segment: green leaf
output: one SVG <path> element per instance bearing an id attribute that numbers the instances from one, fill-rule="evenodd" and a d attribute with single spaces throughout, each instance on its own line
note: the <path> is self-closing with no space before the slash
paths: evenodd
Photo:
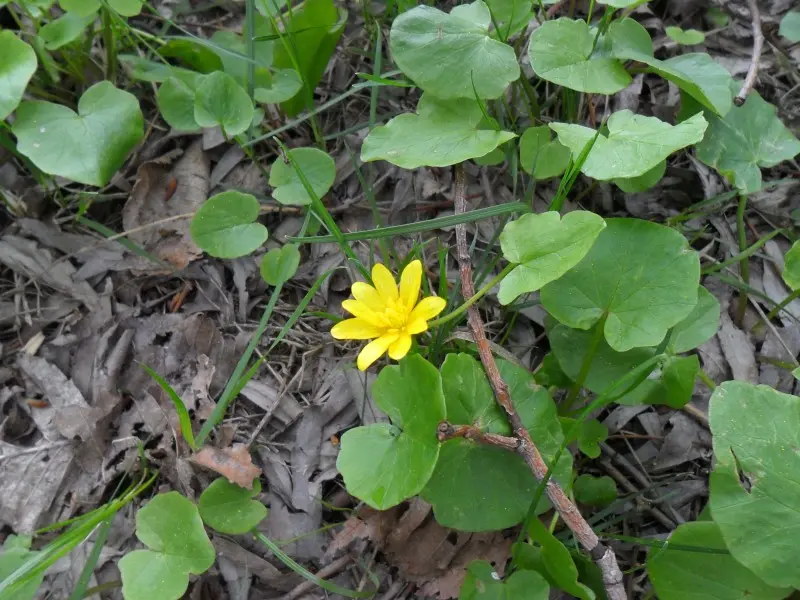
<path id="1" fill-rule="evenodd" d="M 793 43 L 800 42 L 800 12 L 796 11 L 790 11 L 784 15 L 780 22 L 779 33 L 784 38 Z"/>
<path id="2" fill-rule="evenodd" d="M 637 177 L 652 169 L 674 152 L 702 140 L 707 124 L 701 113 L 673 127 L 657 118 L 637 115 L 626 109 L 612 114 L 607 123 L 608 135 L 600 134 L 595 141 L 581 170 L 585 175 L 600 180 Z M 578 124 L 551 123 L 550 127 L 557 133 L 560 142 L 570 148 L 574 156 L 579 155 L 588 142 L 595 138 L 596 131 Z"/>
<path id="3" fill-rule="evenodd" d="M 588 474 L 578 476 L 573 485 L 576 501 L 587 506 L 600 507 L 605 507 L 613 503 L 617 498 L 617 489 L 615 481 L 609 476 L 594 477 Z"/>
<path id="4" fill-rule="evenodd" d="M 124 597 L 128 600 L 175 600 L 182 597 L 188 587 L 189 574 L 201 574 L 211 567 L 215 558 L 215 551 L 206 533 L 196 505 L 175 491 L 157 496 L 136 513 L 136 535 L 149 549 L 136 550 L 125 555 L 119 562 Z"/>
<path id="5" fill-rule="evenodd" d="M 498 98 L 512 81 L 519 79 L 520 70 L 513 48 L 490 37 L 491 16 L 487 5 L 481 0 L 469 4 L 457 6 L 448 14 L 430 6 L 421 5 L 397 17 L 392 24 L 390 39 L 391 52 L 397 66 L 424 91 L 440 99 L 473 98 Z"/>
<path id="6" fill-rule="evenodd" d="M 31 541 L 30 537 L 10 535 L 5 541 L 0 553 L 0 583 L 25 563 L 37 556 L 39 552 L 29 550 Z M 37 591 L 42 582 L 45 573 L 43 571 L 15 589 L 6 599 L 11 600 L 32 600 L 36 597 Z"/>
<path id="7" fill-rule="evenodd" d="M 592 55 L 595 36 L 585 21 L 563 17 L 555 20 L 546 21 L 532 33 L 528 50 L 531 66 L 540 78 L 577 91 L 601 94 L 613 94 L 628 86 L 632 79 L 619 60 L 606 56 Z M 581 151 L 573 149 L 573 153 L 577 154 Z"/>
<path id="8" fill-rule="evenodd" d="M 631 194 L 645 191 L 651 188 L 659 182 L 663 176 L 666 170 L 666 160 L 663 160 L 650 170 L 639 176 L 631 178 L 615 178 L 613 181 L 623 192 Z"/>
<path id="9" fill-rule="evenodd" d="M 479 105 L 472 100 L 444 101 L 424 93 L 418 102 L 416 114 L 402 114 L 390 120 L 386 125 L 376 127 L 369 133 L 362 146 L 361 157 L 364 162 L 384 160 L 406 169 L 411 169 L 423 166 L 449 166 L 473 158 L 482 157 L 516 135 L 510 132 L 478 128 L 483 116 Z"/>
<path id="10" fill-rule="evenodd" d="M 94 21 L 96 16 L 93 12 L 87 16 L 83 16 L 73 13 L 66 13 L 57 19 L 43 26 L 39 31 L 39 35 L 45 42 L 45 48 L 51 51 L 56 50 L 78 39 L 82 34 L 86 27 Z"/>
<path id="11" fill-rule="evenodd" d="M 520 570 L 515 572 L 504 582 L 495 571 L 491 564 L 485 561 L 480 560 L 470 563 L 458 596 L 458 600 L 545 600 L 549 598 L 550 589 L 548 584 L 540 574 L 533 571 Z"/>
<path id="12" fill-rule="evenodd" d="M 491 35 L 496 39 L 507 39 L 523 31 L 534 17 L 531 7 L 531 3 L 520 0 L 487 0 L 486 4 L 491 14 L 492 20 L 492 28 Z M 493 27 L 497 25 L 496 29 Z"/>
<path id="13" fill-rule="evenodd" d="M 537 383 L 546 387 L 568 388 L 572 385 L 573 381 L 564 373 L 559 364 L 557 359 L 553 353 L 549 352 L 544 358 L 540 366 L 534 374 L 535 379 Z"/>
<path id="14" fill-rule="evenodd" d="M 667 26 L 664 31 L 668 37 L 677 43 L 683 45 L 695 45 L 703 43 L 705 40 L 705 33 L 695 29 L 691 29 L 683 30 L 682 28 L 675 26 Z"/>
<path id="15" fill-rule="evenodd" d="M 156 100 L 159 111 L 166 122 L 177 131 L 192 132 L 200 131 L 202 128 L 195 119 L 195 90 L 185 82 L 175 77 L 170 77 L 157 89 Z"/>
<path id="16" fill-rule="evenodd" d="M 229 75 L 223 72 L 218 71 L 206 76 L 195 92 L 194 119 L 202 127 L 209 127 L 220 126 L 226 136 L 233 136 L 243 133 L 250 127 L 253 117 L 254 107 L 246 91 Z"/>
<path id="17" fill-rule="evenodd" d="M 604 334 L 611 348 L 621 353 L 632 348 L 657 345 L 664 337 L 667 331 L 686 317 L 697 303 L 700 269 L 699 258 L 681 234 L 663 226 L 638 219 L 606 219 L 607 225 L 583 260 L 561 278 L 546 285 L 541 292 L 541 300 L 545 309 L 559 321 L 573 328 L 589 329 L 605 315 Z"/>
<path id="18" fill-rule="evenodd" d="M 25 42 L 17 38 L 13 32 L 4 29 L 0 34 L 0 55 L 3 59 L 0 63 L 0 122 L 16 109 L 22 98 L 27 85 L 37 68 L 37 61 L 35 51 Z"/>
<path id="19" fill-rule="evenodd" d="M 107 80 L 91 86 L 79 100 L 77 114 L 67 107 L 57 104 L 41 101 L 23 102 L 18 108 L 12 130 L 18 141 L 18 150 L 44 172 L 60 176 L 82 183 L 99 187 L 106 185 L 124 162 L 129 152 L 137 145 L 144 135 L 143 117 L 137 99 L 132 94 L 116 88 Z"/>
<path id="20" fill-rule="evenodd" d="M 558 588 L 577 598 L 584 600 L 595 600 L 595 596 L 591 589 L 578 582 L 578 572 L 568 549 L 559 541 L 553 535 L 539 519 L 532 519 L 528 532 L 531 539 L 542 547 L 542 559 L 545 567 Z"/>
<path id="21" fill-rule="evenodd" d="M 797 290 L 800 286 L 800 242 L 795 242 L 786 254 L 784 258 L 784 268 L 782 272 L 782 278 L 792 290 Z"/>
<path id="22" fill-rule="evenodd" d="M 248 75 L 249 61 L 247 57 L 247 48 L 244 39 L 236 33 L 229 31 L 216 31 L 209 41 L 215 46 L 212 50 L 217 54 L 222 62 L 224 71 L 236 79 L 241 86 L 245 87 Z M 256 86 L 267 83 L 271 80 L 271 75 L 267 69 L 272 63 L 274 46 L 273 42 L 255 42 L 255 75 L 254 82 Z"/>
<path id="23" fill-rule="evenodd" d="M 547 179 L 561 175 L 569 164 L 571 154 L 569 149 L 556 140 L 551 142 L 552 135 L 549 128 L 544 126 L 526 128 L 519 140 L 520 164 L 525 172 L 532 175 L 539 180 Z"/>
<path id="24" fill-rule="evenodd" d="M 254 91 L 254 97 L 257 102 L 268 104 L 277 104 L 288 100 L 292 98 L 299 92 L 302 87 L 302 81 L 297 72 L 292 69 L 279 69 L 267 80 L 260 81 Z"/>
<path id="25" fill-rule="evenodd" d="M 712 553 L 706 550 L 727 550 L 718 526 L 713 522 L 697 522 L 681 523 L 669 537 L 669 545 L 696 547 L 696 551 L 674 548 L 654 549 L 650 551 L 647 562 L 647 569 L 653 586 L 660 600 L 732 600 L 778 600 L 789 595 L 790 590 L 771 587 L 752 572 L 740 564 L 727 552 Z"/>
<path id="26" fill-rule="evenodd" d="M 101 6 L 100 0 L 59 0 L 60 7 L 66 12 L 73 13 L 79 16 L 83 17 L 91 15 L 97 12 Z"/>
<path id="27" fill-rule="evenodd" d="M 220 193 L 208 199 L 195 214 L 190 225 L 190 232 L 193 240 L 199 247 L 212 256 L 219 258 L 235 258 L 249 254 L 258 248 L 266 241 L 268 234 L 266 227 L 256 221 L 260 212 L 260 205 L 254 196 L 233 190 Z"/>
<path id="28" fill-rule="evenodd" d="M 577 420 L 567 417 L 559 417 L 562 427 L 567 439 L 567 443 L 571 443 L 577 441 L 579 449 L 582 453 L 591 458 L 596 458 L 600 456 L 601 450 L 599 443 L 605 441 L 608 436 L 608 431 L 607 427 L 595 419 L 587 419 L 581 422 L 573 436 L 568 437 Z"/>
<path id="29" fill-rule="evenodd" d="M 439 455 L 439 443 L 437 437 L 437 426 L 446 416 L 441 380 L 438 370 L 415 353 L 396 366 L 383 367 L 373 387 L 375 402 L 391 419 L 392 424 L 377 424 L 351 429 L 342 436 L 337 468 L 342 473 L 348 492 L 379 510 L 385 510 L 419 493 L 431 477 Z"/>
<path id="30" fill-rule="evenodd" d="M 686 352 L 698 347 L 712 338 L 719 328 L 720 314 L 720 305 L 716 297 L 701 286 L 698 289 L 698 301 L 691 313 L 673 328 L 670 337 L 667 347 L 668 351 L 674 354 Z"/>
<path id="31" fill-rule="evenodd" d="M 109 6 L 116 12 L 125 17 L 131 17 L 139 15 L 143 4 L 143 0 L 108 0 Z"/>
<path id="32" fill-rule="evenodd" d="M 800 142 L 783 124 L 777 116 L 775 107 L 762 99 L 757 92 L 752 90 L 743 106 L 733 108 L 722 118 L 707 114 L 709 125 L 705 138 L 697 146 L 697 158 L 720 172 L 742 193 L 753 193 L 759 191 L 763 185 L 759 167 L 771 167 L 792 158 L 800 152 Z"/>
<path id="33" fill-rule="evenodd" d="M 723 10 L 715 6 L 711 6 L 706 11 L 705 18 L 716 28 L 722 28 L 727 27 L 730 21 L 730 16 Z"/>
<path id="34" fill-rule="evenodd" d="M 589 251 L 600 233 L 605 227 L 605 221 L 599 215 L 586 211 L 573 211 L 561 217 L 558 212 L 550 211 L 545 213 L 524 215 L 518 219 L 507 224 L 500 236 L 501 247 L 506 261 L 519 264 L 501 282 L 498 297 L 501 304 L 507 305 L 522 294 L 532 292 L 557 279 L 580 262 Z"/>
<path id="35" fill-rule="evenodd" d="M 215 52 L 202 41 L 188 37 L 178 37 L 167 40 L 167 42 L 158 48 L 158 52 L 161 56 L 171 58 L 177 58 L 183 63 L 191 69 L 204 74 L 210 74 L 223 69 L 222 62 Z"/>
<path id="36" fill-rule="evenodd" d="M 198 505 L 200 515 L 205 524 L 219 532 L 233 535 L 246 533 L 258 525 L 268 514 L 267 508 L 260 502 L 254 499 L 261 491 L 260 481 L 255 479 L 252 491 L 229 482 L 225 477 L 214 480 L 204 491 L 199 498 Z"/>
<path id="37" fill-rule="evenodd" d="M 437 522 L 443 526 L 468 531 L 489 531 L 513 526 L 525 519 L 537 482 L 520 456 L 512 452 L 465 439 L 453 439 L 442 444 L 436 468 L 421 495 L 432 504 Z M 504 415 L 497 405 L 483 369 L 475 359 L 466 354 L 448 354 L 441 370 L 448 421 L 455 425 L 473 425 L 488 433 L 511 435 L 511 431 Z M 498 365 L 520 416 L 546 460 L 551 460 L 563 439 L 554 404 L 546 390 L 536 385 L 528 372 L 501 360 Z M 571 476 L 571 460 L 562 458 L 555 473 L 556 478 L 568 488 Z M 540 513 L 549 509 L 545 499 L 537 508 Z M 475 489 L 475 481 L 481 481 L 480 492 Z"/>
<path id="38" fill-rule="evenodd" d="M 728 380 L 715 389 L 710 402 L 709 418 L 716 464 L 710 479 L 710 499 L 712 514 L 734 559 L 772 586 L 800 588 L 800 565 L 795 558 L 797 543 L 796 533 L 800 526 L 800 488 L 796 485 L 800 466 L 800 451 L 797 434 L 800 429 L 800 398 L 778 392 L 766 386 Z"/>
<path id="39" fill-rule="evenodd" d="M 259 13 L 264 17 L 271 16 L 277 16 L 286 5 L 288 0 L 256 0 L 255 5 Z"/>
<path id="40" fill-rule="evenodd" d="M 296 244 L 288 244 L 280 248 L 274 248 L 265 254 L 262 260 L 260 269 L 261 275 L 265 282 L 273 286 L 281 285 L 293 277 L 299 265 L 301 256 Z"/>
<path id="41" fill-rule="evenodd" d="M 173 404 L 179 421 L 180 431 L 184 439 L 193 451 L 198 450 L 195 440 L 190 416 L 184 402 L 171 385 L 154 370 L 144 363 L 140 363 L 142 367 L 156 382 L 167 395 Z"/>
<path id="42" fill-rule="evenodd" d="M 311 147 L 294 149 L 289 151 L 294 164 L 286 158 L 279 156 L 273 163 L 270 170 L 269 185 L 273 187 L 273 197 L 280 203 L 286 205 L 308 205 L 313 202 L 294 166 L 301 172 L 315 193 L 318 198 L 322 198 L 330 189 L 335 180 L 336 173 L 334 160 L 324 151 Z"/>

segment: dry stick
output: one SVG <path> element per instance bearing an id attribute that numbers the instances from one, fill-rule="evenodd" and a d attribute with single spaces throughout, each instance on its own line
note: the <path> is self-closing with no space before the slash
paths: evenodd
<path id="1" fill-rule="evenodd" d="M 740 91 L 733 101 L 738 106 L 743 105 L 748 95 L 754 86 L 758 71 L 760 59 L 763 47 L 764 41 L 761 25 L 761 18 L 757 3 L 757 0 L 748 0 L 748 4 L 751 15 L 751 23 L 753 38 L 753 48 L 749 68 L 744 82 Z"/>
<path id="2" fill-rule="evenodd" d="M 490 348 L 478 309 L 474 304 L 468 310 L 468 323 L 473 333 L 481 361 L 494 391 L 496 401 L 505 412 L 514 434 L 518 441 L 516 449 L 529 467 L 538 482 L 543 481 L 548 472 L 548 466 L 524 426 L 511 401 L 507 385 L 502 378 Z M 609 600 L 627 600 L 622 573 L 617 563 L 613 550 L 601 543 L 595 533 L 556 481 L 550 478 L 546 486 L 547 496 L 561 517 L 601 571 Z M 468 250 L 465 224 L 456 225 L 456 237 L 463 298 L 470 298 L 475 294 L 470 257 Z M 466 212 L 466 190 L 465 177 L 462 165 L 455 165 L 455 214 Z"/>

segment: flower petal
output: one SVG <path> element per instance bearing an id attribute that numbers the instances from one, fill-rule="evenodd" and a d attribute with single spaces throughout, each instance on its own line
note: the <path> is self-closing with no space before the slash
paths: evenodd
<path id="1" fill-rule="evenodd" d="M 380 313 L 373 311 L 364 303 L 357 300 L 347 299 L 342 302 L 342 308 L 350 313 L 354 316 L 367 322 L 377 327 L 388 327 L 388 323 L 385 317 Z"/>
<path id="2" fill-rule="evenodd" d="M 411 347 L 412 340 L 410 335 L 406 333 L 407 334 L 401 334 L 389 347 L 388 352 L 391 359 L 400 360 L 407 354 Z"/>
<path id="3" fill-rule="evenodd" d="M 400 334 L 394 333 L 387 333 L 367 344 L 361 351 L 358 356 L 357 363 L 359 370 L 364 371 L 384 354 L 387 350 L 398 338 Z"/>
<path id="4" fill-rule="evenodd" d="M 331 331 L 331 335 L 337 339 L 345 339 L 360 340 L 376 338 L 382 335 L 385 330 L 374 325 L 365 320 L 357 318 L 343 320 L 334 325 Z"/>
<path id="5" fill-rule="evenodd" d="M 354 298 L 358 301 L 363 303 L 371 310 L 378 312 L 383 312 L 385 308 L 385 303 L 381 298 L 376 289 L 367 283 L 358 281 L 352 285 L 351 292 Z"/>
<path id="6" fill-rule="evenodd" d="M 446 301 L 442 298 L 435 296 L 430 296 L 422 299 L 411 312 L 408 321 L 412 322 L 418 319 L 430 320 L 442 312 L 446 306 Z"/>
<path id="7" fill-rule="evenodd" d="M 426 320 L 421 318 L 416 318 L 409 321 L 405 328 L 405 332 L 408 334 L 413 335 L 421 333 L 427 330 L 428 328 Z"/>
<path id="8" fill-rule="evenodd" d="M 400 284 L 400 299 L 409 310 L 414 307 L 418 298 L 421 285 L 422 271 L 422 264 L 420 260 L 414 260 L 405 267 L 401 275 Z"/>
<path id="9" fill-rule="evenodd" d="M 377 263 L 373 266 L 372 273 L 372 278 L 374 286 L 384 303 L 398 299 L 398 291 L 396 283 L 392 274 L 382 263 Z"/>

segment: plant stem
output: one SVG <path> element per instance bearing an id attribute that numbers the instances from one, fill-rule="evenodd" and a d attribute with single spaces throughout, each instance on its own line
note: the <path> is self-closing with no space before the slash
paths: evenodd
<path id="1" fill-rule="evenodd" d="M 744 218 L 746 210 L 747 200 L 747 195 L 740 195 L 737 211 L 737 230 L 740 254 L 747 249 L 747 239 Z M 736 316 L 736 322 L 741 329 L 744 318 L 748 302 L 748 298 L 746 292 L 742 292 L 739 297 Z M 745 283 L 749 285 L 749 262 L 746 257 L 740 264 L 740 276 Z"/>
<path id="2" fill-rule="evenodd" d="M 486 294 L 515 268 L 518 264 L 512 263 L 504 268 L 501 272 L 461 305 L 447 315 L 438 319 L 428 322 L 429 329 L 445 324 L 459 317 Z"/>
<path id="3" fill-rule="evenodd" d="M 583 388 L 597 350 L 604 336 L 604 327 L 608 314 L 606 311 L 597 324 L 584 357 L 578 376 L 562 406 L 560 413 L 567 414 L 571 408 L 579 393 Z"/>
<path id="4" fill-rule="evenodd" d="M 716 384 L 710 377 L 703 369 L 699 369 L 697 376 L 709 389 L 713 391 L 717 387 Z"/>
<path id="5" fill-rule="evenodd" d="M 703 275 L 707 275 L 715 273 L 724 269 L 734 264 L 744 261 L 754 254 L 770 240 L 780 234 L 784 233 L 782 229 L 777 229 L 764 236 L 750 246 L 741 251 L 736 255 L 724 261 L 709 266 L 701 270 Z"/>
<path id="6" fill-rule="evenodd" d="M 770 321 L 781 311 L 789 304 L 800 296 L 800 288 L 798 288 L 785 298 L 772 309 L 769 312 L 766 316 L 766 320 Z"/>
<path id="7" fill-rule="evenodd" d="M 102 7 L 102 16 L 103 40 L 106 52 L 106 78 L 114 84 L 116 75 L 116 64 L 117 60 L 115 39 L 112 18 L 109 7 Z"/>

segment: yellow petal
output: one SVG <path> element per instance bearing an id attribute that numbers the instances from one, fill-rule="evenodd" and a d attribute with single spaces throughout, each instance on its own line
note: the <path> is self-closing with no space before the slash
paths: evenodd
<path id="1" fill-rule="evenodd" d="M 400 299 L 409 309 L 413 308 L 418 298 L 421 285 L 422 271 L 422 264 L 420 260 L 414 260 L 405 267 L 401 275 L 400 286 Z"/>
<path id="2" fill-rule="evenodd" d="M 411 312 L 408 321 L 412 322 L 418 319 L 430 320 L 439 314 L 446 307 L 446 301 L 442 298 L 435 296 L 430 296 L 422 299 Z"/>
<path id="3" fill-rule="evenodd" d="M 371 310 L 382 313 L 385 308 L 385 303 L 381 298 L 376 289 L 370 285 L 364 282 L 356 282 L 352 285 L 351 292 L 354 298 L 365 305 Z"/>
<path id="4" fill-rule="evenodd" d="M 400 360 L 407 354 L 411 347 L 412 340 L 410 335 L 406 334 L 401 334 L 389 347 L 388 352 L 390 357 L 395 360 Z"/>
<path id="5" fill-rule="evenodd" d="M 337 339 L 344 339 L 361 340 L 375 338 L 380 336 L 384 332 L 384 328 L 379 328 L 365 320 L 357 318 L 343 320 L 334 325 L 331 331 L 331 335 Z"/>
<path id="6" fill-rule="evenodd" d="M 384 303 L 398 299 L 398 291 L 396 283 L 392 274 L 382 263 L 376 263 L 372 270 L 372 278 L 374 286 Z"/>
<path id="7" fill-rule="evenodd" d="M 405 328 L 405 332 L 408 334 L 413 335 L 421 333 L 428 329 L 427 322 L 425 319 L 417 318 L 408 322 Z"/>
<path id="8" fill-rule="evenodd" d="M 389 334 L 385 334 L 366 345 L 359 354 L 357 361 L 357 365 L 360 370 L 364 371 L 384 354 L 387 350 L 398 338 L 400 334 L 394 333 Z"/>
<path id="9" fill-rule="evenodd" d="M 377 327 L 388 327 L 388 323 L 386 319 L 383 315 L 372 310 L 364 303 L 357 300 L 348 299 L 342 302 L 342 308 L 350 313 L 354 316 L 367 322 Z"/>

